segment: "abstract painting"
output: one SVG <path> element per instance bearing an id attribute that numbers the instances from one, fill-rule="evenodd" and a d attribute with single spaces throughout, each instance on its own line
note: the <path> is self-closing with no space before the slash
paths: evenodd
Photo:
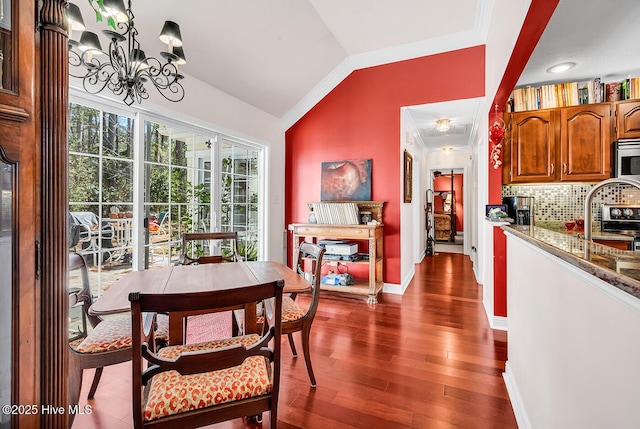
<path id="1" fill-rule="evenodd" d="M 357 160 L 350 160 L 322 162 L 321 179 L 321 201 L 371 201 L 371 171 L 372 159 L 359 159 Z"/>

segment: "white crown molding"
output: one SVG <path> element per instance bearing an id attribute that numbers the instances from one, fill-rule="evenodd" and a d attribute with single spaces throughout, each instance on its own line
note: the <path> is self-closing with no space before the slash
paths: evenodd
<path id="1" fill-rule="evenodd" d="M 284 130 L 289 128 L 320 101 L 324 97 L 350 74 L 354 71 L 354 67 L 351 58 L 347 58 L 334 69 L 306 95 L 291 109 L 281 118 Z"/>
<path id="2" fill-rule="evenodd" d="M 491 19 L 495 1 L 493 0 L 484 0 L 476 2 L 476 14 L 475 19 L 474 28 L 480 35 L 484 44 L 487 39 L 491 21 Z"/>
<path id="3" fill-rule="evenodd" d="M 353 62 L 356 70 L 369 67 L 413 59 L 483 44 L 484 40 L 480 36 L 476 29 L 466 31 L 415 42 L 374 51 L 358 54 L 351 56 Z"/>
<path id="4" fill-rule="evenodd" d="M 412 115 L 410 115 L 406 107 L 401 107 L 401 117 L 404 122 L 406 120 L 407 126 L 410 130 L 409 132 L 415 137 L 419 144 L 422 150 L 428 151 L 428 149 L 419 131 L 419 130 L 414 121 Z"/>

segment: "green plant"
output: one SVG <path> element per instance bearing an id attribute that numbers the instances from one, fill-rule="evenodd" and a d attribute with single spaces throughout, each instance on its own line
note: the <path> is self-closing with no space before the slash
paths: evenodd
<path id="1" fill-rule="evenodd" d="M 257 260 L 258 254 L 257 241 L 252 240 L 248 242 L 238 242 L 238 250 L 239 254 L 244 260 L 249 261 L 253 261 Z"/>
<path id="2" fill-rule="evenodd" d="M 116 30 L 116 23 L 115 19 L 111 16 L 109 14 L 105 7 L 104 8 L 103 0 L 88 0 L 89 3 L 94 10 L 96 15 L 96 22 L 101 22 L 106 16 L 106 24 Z"/>

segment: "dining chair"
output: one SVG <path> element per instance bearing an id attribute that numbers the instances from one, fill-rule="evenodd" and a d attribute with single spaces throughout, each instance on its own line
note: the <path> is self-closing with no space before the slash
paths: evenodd
<path id="1" fill-rule="evenodd" d="M 184 233 L 182 239 L 182 249 L 178 264 L 183 265 L 210 263 L 235 262 L 241 259 L 238 254 L 238 236 L 237 232 L 208 232 L 204 233 Z M 220 244 L 220 255 L 206 255 L 198 257 L 194 257 L 189 255 L 188 245 L 190 245 L 192 256 L 194 246 L 198 246 L 202 241 L 209 241 L 208 247 L 212 247 L 214 241 Z"/>
<path id="2" fill-rule="evenodd" d="M 280 379 L 280 367 L 282 295 L 284 280 L 238 288 L 192 293 L 154 294 L 130 293 L 133 334 L 132 392 L 134 428 L 167 427 L 196 427 L 247 416 L 252 420 L 261 421 L 263 411 L 270 411 L 270 428 L 275 429 L 277 424 L 277 408 Z M 274 302 L 265 315 L 268 327 L 262 335 L 253 334 L 212 341 L 164 347 L 155 353 L 149 345 L 153 343 L 153 319 L 158 313 L 181 312 L 202 312 L 266 300 L 271 298 Z"/>
<path id="3" fill-rule="evenodd" d="M 311 386 L 316 387 L 316 380 L 311 363 L 310 352 L 310 333 L 312 325 L 320 300 L 320 285 L 322 264 L 325 248 L 308 242 L 302 242 L 298 252 L 298 264 L 296 268 L 297 273 L 309 281 L 311 289 L 311 300 L 306 310 L 300 307 L 295 300 L 297 294 L 292 294 L 283 298 L 282 320 L 282 335 L 286 334 L 293 356 L 298 357 L 292 333 L 300 332 L 304 357 Z M 233 333 L 242 332 L 243 310 L 234 310 Z M 264 314 L 257 314 L 257 323 L 260 329 L 264 322 Z M 311 264 L 311 271 L 305 271 L 305 261 Z M 271 305 L 269 301 L 265 304 Z"/>
<path id="4" fill-rule="evenodd" d="M 81 307 L 81 326 L 75 327 L 69 337 L 69 346 L 70 358 L 69 371 L 72 382 L 70 388 L 72 398 L 74 405 L 78 403 L 82 379 L 83 369 L 95 368 L 94 378 L 87 397 L 92 400 L 96 392 L 104 367 L 124 362 L 131 360 L 131 318 L 128 312 L 104 319 L 90 313 L 89 309 L 93 302 L 87 267 L 84 256 L 72 252 L 69 256 L 69 272 L 80 271 L 81 287 L 69 289 L 69 306 L 70 312 L 73 307 Z M 168 340 L 168 317 L 164 316 L 158 319 L 155 333 L 157 341 Z"/>
<path id="5" fill-rule="evenodd" d="M 295 296 L 285 297 L 283 300 L 283 318 L 282 333 L 287 335 L 293 356 L 297 358 L 297 353 L 292 334 L 296 332 L 300 332 L 304 357 L 310 382 L 312 387 L 316 387 L 316 379 L 312 368 L 309 345 L 311 327 L 316 314 L 320 299 L 320 292 L 321 272 L 325 248 L 311 243 L 303 242 L 300 246 L 298 254 L 298 264 L 295 271 L 309 281 L 311 288 L 311 300 L 309 306 L 306 311 L 299 306 L 295 300 Z M 311 271 L 304 271 L 305 261 L 308 261 L 311 265 Z"/>

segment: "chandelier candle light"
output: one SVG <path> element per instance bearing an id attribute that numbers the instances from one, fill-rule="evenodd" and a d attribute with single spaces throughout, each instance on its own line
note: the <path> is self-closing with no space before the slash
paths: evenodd
<path id="1" fill-rule="evenodd" d="M 73 70 L 79 70 L 81 74 L 77 75 L 70 72 L 71 76 L 82 79 L 84 88 L 88 93 L 96 94 L 107 88 L 118 96 L 125 94 L 124 103 L 130 105 L 135 102 L 139 103 L 149 97 L 145 84 L 149 82 L 155 86 L 159 93 L 169 101 L 178 102 L 184 98 L 184 89 L 180 81 L 184 76 L 178 73 L 178 66 L 186 63 L 182 43 L 179 25 L 171 21 L 165 22 L 159 37 L 161 41 L 167 44 L 167 51 L 159 53 L 165 61 L 146 56 L 137 39 L 138 31 L 134 25 L 134 16 L 130 0 L 126 9 L 122 0 L 88 0 L 96 12 L 96 17 L 99 22 L 105 16 L 108 24 L 114 30 L 106 29 L 101 32 L 110 39 L 109 48 L 106 53 L 102 51 L 98 36 L 94 32 L 86 31 L 78 6 L 70 3 L 67 12 L 69 31 L 69 63 Z M 82 32 L 79 41 L 73 40 L 71 34 L 73 30 Z M 108 58 L 101 61 L 100 56 L 107 54 Z"/>

